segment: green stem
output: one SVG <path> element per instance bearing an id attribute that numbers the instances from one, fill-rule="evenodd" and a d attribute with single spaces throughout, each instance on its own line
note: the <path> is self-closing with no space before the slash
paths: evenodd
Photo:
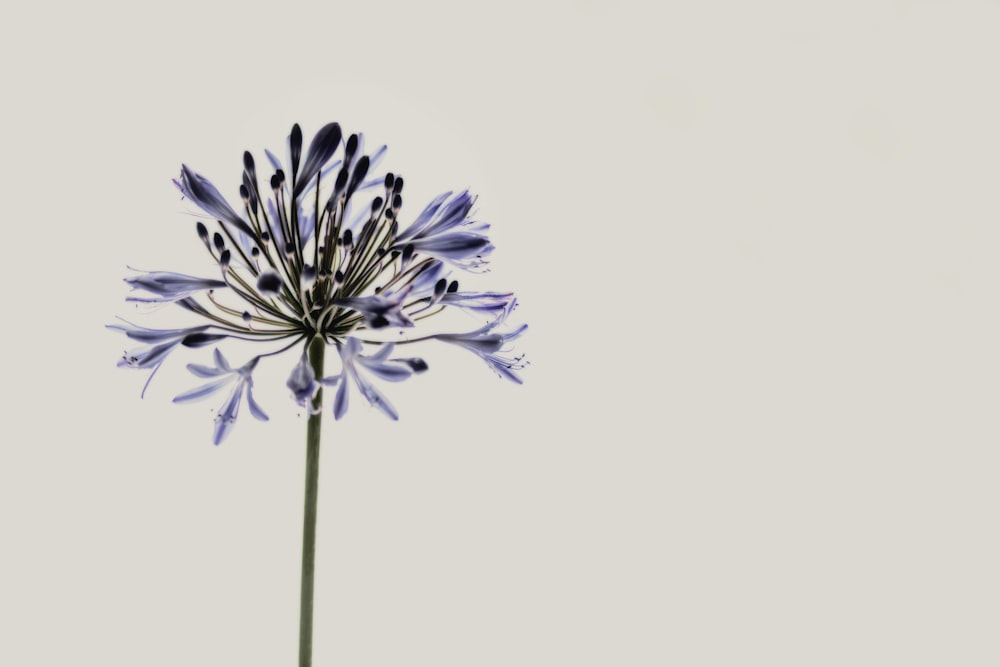
<path id="1" fill-rule="evenodd" d="M 307 427 L 307 455 L 304 512 L 301 585 L 299 661 L 299 667 L 311 667 L 312 647 L 313 601 L 315 566 L 315 544 L 321 423 L 322 387 L 313 399 L 314 414 L 309 415 Z M 317 381 L 322 377 L 325 347 L 325 341 L 317 335 L 312 341 L 309 348 L 309 359 Z"/>

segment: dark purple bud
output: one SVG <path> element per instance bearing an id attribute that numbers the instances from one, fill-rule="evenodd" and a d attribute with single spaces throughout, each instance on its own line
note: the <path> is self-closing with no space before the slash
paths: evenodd
<path id="1" fill-rule="evenodd" d="M 346 165 L 341 168 L 335 181 L 334 196 L 336 196 L 343 192 L 347 185 L 349 174 L 349 170 Z"/>
<path id="2" fill-rule="evenodd" d="M 449 284 L 448 289 L 448 293 L 456 293 L 459 287 L 459 284 L 457 280 L 454 280 Z"/>
<path id="3" fill-rule="evenodd" d="M 302 132 L 300 127 L 296 122 L 291 131 L 289 141 L 291 157 L 292 179 L 294 184 L 297 176 L 301 157 L 302 145 Z"/>
<path id="4" fill-rule="evenodd" d="M 434 299 L 436 300 L 440 298 L 445 293 L 447 286 L 448 282 L 446 278 L 441 278 L 436 282 L 434 290 Z"/>
<path id="5" fill-rule="evenodd" d="M 254 159 L 252 155 L 249 151 L 245 151 L 243 157 L 243 161 L 245 170 L 252 180 L 256 178 L 255 169 L 255 164 Z"/>
<path id="6" fill-rule="evenodd" d="M 340 126 L 336 123 L 329 123 L 320 129 L 313 138 L 294 189 L 294 194 L 296 198 L 320 172 L 323 166 L 333 155 L 339 145 L 342 136 Z"/>
<path id="7" fill-rule="evenodd" d="M 353 171 L 349 187 L 347 192 L 347 196 L 350 197 L 361 183 L 367 174 L 369 166 L 369 156 L 362 156 L 357 162 Z"/>
<path id="8" fill-rule="evenodd" d="M 352 134 L 348 139 L 345 149 L 345 157 L 344 159 L 345 165 L 350 164 L 357 150 L 359 142 L 357 134 Z"/>
<path id="9" fill-rule="evenodd" d="M 270 185 L 273 190 L 277 190 L 280 186 L 280 180 L 276 174 L 271 177 L 270 181 Z"/>
<path id="10" fill-rule="evenodd" d="M 186 347 L 199 347 L 207 345 L 227 337 L 227 334 L 217 334 L 202 332 L 197 332 L 186 335 L 182 340 L 182 345 Z"/>

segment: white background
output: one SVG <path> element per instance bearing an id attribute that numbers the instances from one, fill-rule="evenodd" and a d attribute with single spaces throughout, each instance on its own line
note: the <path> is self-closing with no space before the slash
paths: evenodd
<path id="1" fill-rule="evenodd" d="M 193 383 L 175 358 L 140 401 L 143 374 L 114 368 L 126 340 L 104 328 L 118 314 L 142 321 L 124 302 L 127 268 L 198 271 L 206 265 L 189 210 L 170 183 L 184 161 L 234 194 L 244 149 L 280 149 L 293 121 L 310 134 L 330 119 L 390 147 L 384 167 L 404 174 L 410 215 L 441 190 L 471 187 L 499 246 L 483 287 L 517 290 L 529 331 L 519 346 L 532 362 L 522 387 L 500 382 L 462 350 L 426 348 L 431 373 L 386 389 L 403 418 L 395 424 L 356 401 L 346 420 L 325 423 L 320 499 L 315 658 L 316 666 L 997 665 L 1000 396 L 1000 208 L 999 6 L 971 1 L 734 2 L 277 3 L 117 3 L 103 0 L 9 8 L 0 27 L 3 336 L 0 468 L 0 665 L 32 666 L 294 665 L 296 653 L 304 423 L 283 388 L 291 356 L 260 371 L 258 398 L 273 417 L 266 425 L 244 417 L 222 447 L 211 446 L 211 405 L 174 406 L 169 398 Z"/>

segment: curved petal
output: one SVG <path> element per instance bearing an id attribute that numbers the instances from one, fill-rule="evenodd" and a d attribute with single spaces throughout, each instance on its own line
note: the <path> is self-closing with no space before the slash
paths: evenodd
<path id="1" fill-rule="evenodd" d="M 209 383 L 183 393 L 173 398 L 173 403 L 182 403 L 196 401 L 206 397 L 216 392 L 223 387 L 231 383 L 232 377 L 225 377 L 225 378 Z"/>

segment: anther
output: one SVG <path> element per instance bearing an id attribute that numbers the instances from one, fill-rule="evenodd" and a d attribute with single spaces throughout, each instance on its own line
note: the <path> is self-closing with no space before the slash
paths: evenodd
<path id="1" fill-rule="evenodd" d="M 457 280 L 453 280 L 449 285 L 447 291 L 449 293 L 456 293 L 459 287 L 459 284 Z"/>
<path id="2" fill-rule="evenodd" d="M 209 243 L 209 236 L 207 228 L 202 222 L 198 222 L 196 226 L 198 237 L 205 243 L 207 247 Z"/>
<path id="3" fill-rule="evenodd" d="M 259 275 L 257 282 L 257 287 L 261 294 L 271 297 L 279 296 L 282 281 L 277 272 L 272 269 L 267 269 Z"/>
<path id="4" fill-rule="evenodd" d="M 213 242 L 217 252 L 221 252 L 225 249 L 225 245 L 222 235 L 216 232 L 213 237 Z"/>
<path id="5" fill-rule="evenodd" d="M 222 251 L 220 255 L 219 263 L 222 270 L 224 272 L 228 269 L 231 259 L 231 252 L 227 249 Z"/>

